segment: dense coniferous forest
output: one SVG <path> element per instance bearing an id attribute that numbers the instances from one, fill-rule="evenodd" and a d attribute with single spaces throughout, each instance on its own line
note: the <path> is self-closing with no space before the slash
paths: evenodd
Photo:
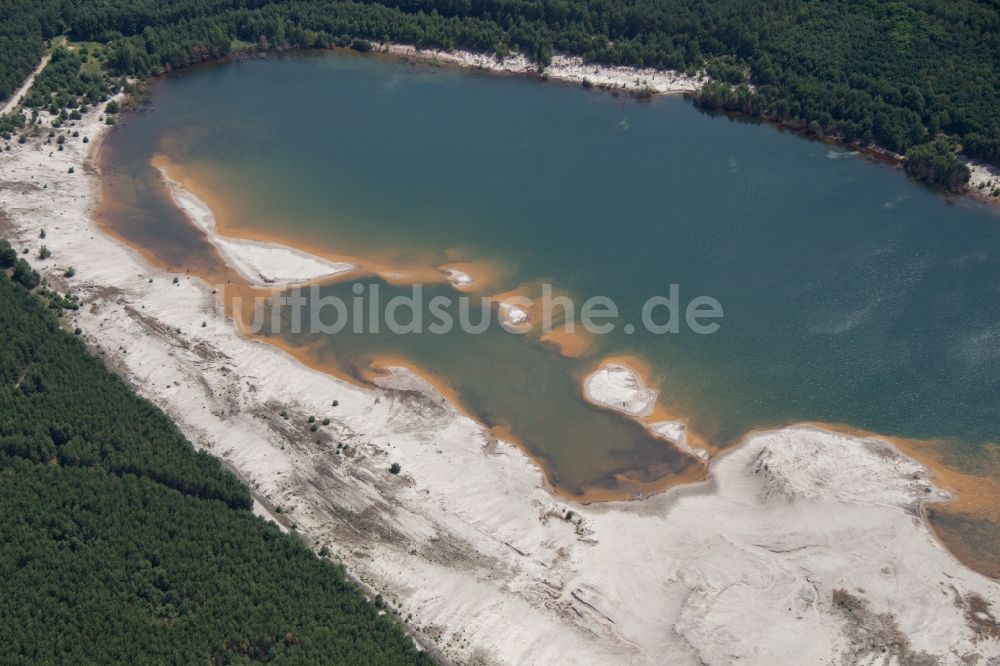
<path id="1" fill-rule="evenodd" d="M 64 32 L 73 40 L 106 44 L 106 65 L 111 74 L 146 75 L 224 55 L 241 48 L 359 46 L 366 40 L 392 40 L 424 46 L 525 53 L 544 64 L 555 51 L 577 54 L 596 62 L 692 70 L 705 69 L 718 81 L 697 98 L 703 106 L 767 118 L 842 139 L 876 145 L 901 154 L 946 134 L 969 156 L 1000 164 L 1000 10 L 991 0 L 777 0 L 753 2 L 742 0 L 385 0 L 380 3 L 338 0 L 201 0 L 104 2 L 100 0 L 13 0 L 0 28 L 0 98 L 9 94 L 38 60 L 45 40 Z"/>
<path id="2" fill-rule="evenodd" d="M 14 280 L 8 277 L 23 261 L 0 243 L 0 277 L 0 499 L 0 664 L 168 663 L 218 664 L 259 662 L 365 664 L 429 664 L 397 622 L 368 602 L 337 565 L 319 558 L 296 539 L 250 513 L 250 493 L 210 455 L 195 451 L 165 414 L 138 395 L 85 349 L 79 338 L 61 329 L 56 315 L 64 301 L 51 299 L 52 292 L 30 293 L 23 285 L 38 285 L 38 275 L 25 264 Z"/>

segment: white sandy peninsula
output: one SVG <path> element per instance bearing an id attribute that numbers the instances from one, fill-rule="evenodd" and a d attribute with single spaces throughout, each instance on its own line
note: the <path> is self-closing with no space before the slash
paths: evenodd
<path id="1" fill-rule="evenodd" d="M 918 511 L 921 502 L 940 498 L 923 468 L 883 443 L 802 427 L 758 433 L 712 463 L 709 481 L 643 500 L 578 506 L 551 493 L 539 468 L 515 446 L 490 440 L 484 430 L 401 369 L 392 371 L 384 388 L 363 389 L 304 367 L 279 349 L 243 338 L 219 308 L 209 286 L 193 278 L 179 283 L 100 231 L 91 218 L 98 196 L 85 145 L 72 139 L 60 153 L 36 141 L 13 146 L 0 162 L 0 202 L 14 246 L 36 249 L 42 227 L 53 257 L 34 263 L 55 284 L 81 294 L 86 306 L 72 317 L 87 341 L 140 392 L 169 412 L 192 441 L 231 464 L 317 550 L 324 544 L 353 573 L 382 593 L 424 640 L 458 663 L 509 664 L 987 664 L 1000 657 L 1000 585 L 962 566 L 934 540 Z M 77 128 L 93 140 L 105 129 L 92 112 Z M 271 276 L 294 281 L 316 272 L 290 266 Z M 309 431 L 307 416 L 332 419 L 317 434 Z M 625 406 L 642 412 L 645 398 L 639 390 Z M 75 278 L 60 277 L 69 264 L 76 268 Z M 402 465 L 399 476 L 388 471 L 393 461 Z"/>
<path id="2" fill-rule="evenodd" d="M 164 169 L 160 168 L 160 172 L 174 202 L 205 235 L 219 251 L 226 263 L 251 284 L 258 286 L 283 286 L 311 282 L 331 277 L 354 270 L 355 266 L 349 263 L 333 261 L 277 243 L 270 243 L 224 236 L 216 231 L 216 220 L 210 207 L 179 183 L 171 179 Z"/>

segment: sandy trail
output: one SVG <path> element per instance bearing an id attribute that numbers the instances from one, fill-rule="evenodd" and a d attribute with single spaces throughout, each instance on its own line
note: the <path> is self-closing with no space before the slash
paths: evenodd
<path id="1" fill-rule="evenodd" d="M 39 64 L 30 74 L 24 82 L 8 99 L 0 109 L 0 116 L 8 114 L 15 110 L 20 103 L 22 97 L 28 92 L 36 77 L 45 67 L 51 58 L 51 50 L 44 54 Z"/>
<path id="2" fill-rule="evenodd" d="M 921 503 L 943 498 L 923 467 L 883 442 L 804 426 L 751 434 L 743 444 L 713 460 L 709 480 L 638 501 L 578 505 L 552 494 L 539 467 L 517 447 L 495 439 L 405 369 L 390 369 L 382 388 L 362 388 L 307 368 L 271 345 L 244 339 L 222 312 L 207 283 L 154 269 L 141 255 L 103 234 L 92 219 L 99 192 L 86 145 L 70 139 L 61 153 L 34 140 L 13 148 L 0 166 L 0 209 L 9 217 L 15 247 L 36 250 L 43 227 L 52 258 L 34 263 L 57 288 L 78 292 L 86 304 L 67 324 L 83 328 L 85 341 L 141 393 L 169 412 L 192 442 L 231 464 L 317 550 L 325 544 L 353 574 L 382 593 L 421 636 L 457 662 L 493 664 L 706 664 L 847 663 L 914 662 L 925 654 L 943 664 L 1000 656 L 1000 627 L 995 620 L 1000 585 L 960 565 L 933 537 L 920 515 Z M 105 129 L 94 110 L 76 128 L 95 141 Z M 331 422 L 312 432 L 307 416 Z M 61 278 L 68 265 L 76 267 L 74 279 Z M 388 472 L 393 461 L 403 468 L 398 476 Z"/>

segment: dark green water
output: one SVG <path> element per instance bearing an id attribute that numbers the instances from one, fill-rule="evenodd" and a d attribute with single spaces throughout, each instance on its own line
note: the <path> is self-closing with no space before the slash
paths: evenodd
<path id="1" fill-rule="evenodd" d="M 508 271 L 497 291 L 544 279 L 578 298 L 604 294 L 615 300 L 622 314 L 617 332 L 599 339 L 587 357 L 570 361 L 525 339 L 494 330 L 484 336 L 335 335 L 322 350 L 348 365 L 382 354 L 399 354 L 451 381 L 468 407 L 492 423 L 508 423 L 529 447 L 549 459 L 555 479 L 570 488 L 605 482 L 612 473 L 639 467 L 650 476 L 683 470 L 687 463 L 625 419 L 586 407 L 579 395 L 578 377 L 606 354 L 636 353 L 652 365 L 662 382 L 665 402 L 720 444 L 753 427 L 808 420 L 837 422 L 888 434 L 958 440 L 971 459 L 981 443 L 1000 440 L 1000 215 L 969 200 L 955 203 L 908 181 L 902 172 L 766 126 L 706 116 L 678 97 L 643 103 L 565 86 L 344 55 L 276 57 L 202 68 L 161 80 L 152 90 L 150 111 L 129 116 L 110 136 L 104 155 L 117 204 L 109 217 L 122 233 L 150 247 L 161 244 L 165 259 L 183 266 L 201 241 L 190 238 L 158 188 L 149 186 L 148 159 L 158 150 L 194 169 L 240 214 L 239 226 L 342 254 L 492 261 Z M 714 335 L 623 333 L 621 323 L 637 323 L 644 299 L 666 292 L 671 283 L 679 284 L 683 303 L 697 295 L 714 296 L 726 309 L 721 328 Z M 349 284 L 328 288 L 346 296 Z"/>

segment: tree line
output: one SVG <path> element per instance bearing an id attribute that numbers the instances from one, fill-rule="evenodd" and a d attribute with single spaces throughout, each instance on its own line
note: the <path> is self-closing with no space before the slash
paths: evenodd
<path id="1" fill-rule="evenodd" d="M 0 430 L 0 636 L 0 663 L 186 663 L 221 664 L 258 662 L 368 664 L 431 664 L 391 615 L 382 614 L 346 577 L 343 568 L 317 556 L 301 542 L 251 513 L 252 498 L 246 488 L 207 453 L 197 452 L 162 411 L 141 397 L 86 350 L 79 337 L 63 330 L 54 310 L 25 285 L 37 285 L 38 274 L 3 241 L 0 258 L 13 269 L 0 271 Z"/>

